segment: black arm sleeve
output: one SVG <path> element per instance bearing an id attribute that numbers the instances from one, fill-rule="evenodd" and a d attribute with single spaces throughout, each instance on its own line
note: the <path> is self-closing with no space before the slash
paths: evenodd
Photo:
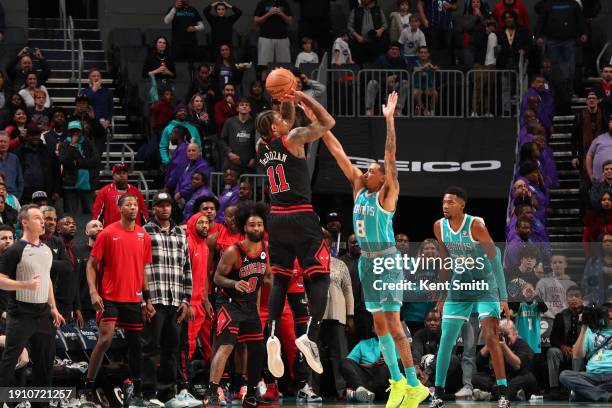
<path id="1" fill-rule="evenodd" d="M 5 275 L 12 279 L 16 279 L 16 272 L 17 266 L 20 262 L 23 251 L 26 245 L 25 241 L 18 241 L 8 248 L 0 258 L 0 273 Z"/>

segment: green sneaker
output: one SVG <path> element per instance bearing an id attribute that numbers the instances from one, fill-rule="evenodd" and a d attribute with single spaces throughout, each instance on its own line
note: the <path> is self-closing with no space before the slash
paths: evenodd
<path id="1" fill-rule="evenodd" d="M 388 400 L 386 404 L 386 408 L 399 408 L 402 404 L 406 398 L 406 390 L 407 384 L 406 379 L 402 376 L 401 380 L 395 381 L 389 379 L 390 387 L 385 391 L 390 392 Z"/>

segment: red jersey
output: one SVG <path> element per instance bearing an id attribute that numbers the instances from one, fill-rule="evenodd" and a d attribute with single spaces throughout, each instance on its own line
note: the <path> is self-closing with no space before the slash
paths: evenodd
<path id="1" fill-rule="evenodd" d="M 136 220 L 137 225 L 143 225 L 149 220 L 148 211 L 142 193 L 134 186 L 127 184 L 127 191 L 119 191 L 114 182 L 105 186 L 98 191 L 92 210 L 92 218 L 101 221 L 105 227 L 121 219 L 121 215 L 118 203 L 119 198 L 126 194 L 135 195 L 138 200 L 139 214 Z"/>
<path id="2" fill-rule="evenodd" d="M 204 297 L 203 289 L 208 277 L 208 263 L 209 249 L 205 238 L 201 238 L 197 233 L 195 227 L 198 220 L 204 214 L 200 213 L 196 213 L 188 220 L 187 227 L 187 235 L 192 271 L 192 291 L 190 305 L 197 305 L 201 304 Z"/>
<path id="3" fill-rule="evenodd" d="M 91 253 L 100 263 L 100 270 L 102 274 L 101 286 L 99 292 L 102 299 L 118 302 L 141 302 L 144 267 L 152 262 L 152 252 L 151 239 L 144 229 L 137 224 L 132 232 L 124 229 L 120 222 L 115 222 L 103 229 L 98 235 Z"/>
<path id="4" fill-rule="evenodd" d="M 217 238 L 217 249 L 220 255 L 228 248 L 233 245 L 240 241 L 244 240 L 245 238 L 244 234 L 238 233 L 234 234 L 230 233 L 229 229 L 223 225 L 219 224 L 215 224 L 221 226 Z"/>

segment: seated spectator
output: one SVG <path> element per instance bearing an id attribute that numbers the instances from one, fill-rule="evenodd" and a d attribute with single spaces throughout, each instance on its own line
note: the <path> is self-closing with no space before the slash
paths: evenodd
<path id="1" fill-rule="evenodd" d="M 582 239 L 585 255 L 588 257 L 592 255 L 591 248 L 592 247 L 591 243 L 596 242 L 599 236 L 603 233 L 612 232 L 612 194 L 608 192 L 604 192 L 600 197 L 598 206 L 586 214 L 583 221 L 584 223 L 584 227 Z"/>
<path id="2" fill-rule="evenodd" d="M 198 12 L 194 7 L 190 6 L 188 0 L 175 0 L 174 7 L 169 9 L 163 20 L 165 24 L 171 24 L 172 28 L 172 48 L 174 61 L 180 62 L 184 61 L 193 62 L 198 56 L 196 52 L 198 45 L 196 34 L 197 31 L 204 31 L 205 28 L 201 17 Z"/>
<path id="3" fill-rule="evenodd" d="M 15 228 L 17 224 L 17 217 L 18 213 L 15 209 L 5 203 L 5 198 L 0 195 L 0 224 L 10 225 L 11 227 Z"/>
<path id="4" fill-rule="evenodd" d="M 402 30 L 397 41 L 403 46 L 402 50 L 402 55 L 406 62 L 410 66 L 415 65 L 417 60 L 417 51 L 420 47 L 427 46 L 425 35 L 420 29 L 420 20 L 418 15 L 412 13 L 409 20 L 410 21 L 409 26 Z"/>
<path id="5" fill-rule="evenodd" d="M 419 0 L 419 14 L 424 27 L 424 31 L 427 37 L 427 41 L 432 50 L 449 50 L 449 62 L 454 65 L 454 47 L 452 43 L 453 23 L 452 12 L 457 9 L 457 0 L 446 0 L 441 3 L 436 0 Z"/>
<path id="6" fill-rule="evenodd" d="M 162 90 L 160 100 L 148 106 L 148 114 L 152 117 L 152 128 L 154 137 L 159 138 L 164 129 L 174 117 L 174 106 L 173 99 L 174 97 L 172 89 L 168 88 Z"/>
<path id="7" fill-rule="evenodd" d="M 600 209 L 601 207 L 600 199 L 604 193 L 608 193 L 612 194 L 612 160 L 606 160 L 602 166 L 602 180 L 595 180 L 592 185 L 590 192 L 590 204 L 593 209 Z"/>
<path id="8" fill-rule="evenodd" d="M 548 309 L 545 316 L 550 318 L 554 318 L 559 313 L 568 307 L 566 293 L 568 288 L 576 285 L 566 273 L 567 266 L 567 260 L 564 255 L 554 254 L 551 259 L 551 274 L 544 276 L 537 282 L 536 289 L 537 295 L 546 305 Z"/>
<path id="9" fill-rule="evenodd" d="M 439 70 L 438 66 L 432 64 L 428 47 L 422 46 L 417 51 L 418 58 L 413 71 L 413 99 L 414 103 L 413 110 L 414 115 L 434 116 L 437 104 L 438 93 L 435 88 L 434 79 L 435 71 Z M 425 100 L 422 99 L 424 94 Z"/>
<path id="10" fill-rule="evenodd" d="M 26 133 L 26 126 L 31 121 L 27 113 L 26 108 L 18 108 L 14 110 L 12 116 L 11 121 L 7 127 L 4 130 L 10 139 L 9 146 L 9 151 L 13 151 L 21 145 L 22 141 L 25 137 Z"/>
<path id="11" fill-rule="evenodd" d="M 167 166 L 170 161 L 170 154 L 175 148 L 170 139 L 170 135 L 173 129 L 178 126 L 184 127 L 188 132 L 185 136 L 185 140 L 188 142 L 195 142 L 201 149 L 201 140 L 197 128 L 188 121 L 187 112 L 188 108 L 185 104 L 179 103 L 174 110 L 174 119 L 163 129 L 159 145 L 161 161 L 163 166 Z"/>
<path id="12" fill-rule="evenodd" d="M 216 50 L 223 44 L 227 44 L 231 46 L 239 46 L 239 44 L 233 44 L 233 27 L 236 22 L 242 15 L 242 11 L 236 6 L 234 6 L 224 1 L 216 1 L 205 7 L 203 11 L 204 16 L 210 24 L 211 40 L 211 49 Z M 232 14 L 228 15 L 227 13 L 228 9 L 232 11 Z M 213 9 L 215 13 L 213 15 Z"/>
<path id="13" fill-rule="evenodd" d="M 603 67 L 601 75 L 602 79 L 592 87 L 597 94 L 600 99 L 602 108 L 605 116 L 612 115 L 612 64 L 607 64 Z"/>
<path id="14" fill-rule="evenodd" d="M 524 300 L 521 302 L 511 302 L 510 307 L 514 312 L 514 317 L 519 337 L 526 341 L 534 353 L 541 353 L 541 335 L 540 331 L 541 323 L 541 315 L 549 309 L 546 304 L 537 296 L 535 287 L 530 283 L 524 283 L 522 291 L 522 296 Z"/>
<path id="15" fill-rule="evenodd" d="M 46 108 L 45 106 L 47 95 L 42 90 L 38 90 L 34 92 L 35 106 L 27 108 L 27 112 L 31 119 L 31 122 L 37 125 L 41 130 L 41 131 L 46 132 L 49 128 L 50 123 L 51 119 L 51 108 Z"/>
<path id="16" fill-rule="evenodd" d="M 587 153 L 585 163 L 585 168 L 589 178 L 593 182 L 597 180 L 603 181 L 603 163 L 612 157 L 612 115 L 609 115 L 607 132 L 596 137 L 591 144 Z"/>
<path id="17" fill-rule="evenodd" d="M 102 85 L 102 80 L 101 71 L 97 68 L 91 68 L 89 71 L 89 85 L 82 90 L 82 94 L 87 96 L 94 112 L 94 119 L 106 130 L 111 124 L 113 113 L 113 91 Z"/>
<path id="18" fill-rule="evenodd" d="M 351 51 L 349 45 L 349 36 L 347 32 L 342 32 L 335 40 L 332 47 L 332 65 L 341 66 L 347 64 L 354 64 Z"/>
<path id="19" fill-rule="evenodd" d="M 40 91 L 44 92 L 46 96 L 46 99 L 44 107 L 48 109 L 51 105 L 51 99 L 45 86 L 39 84 L 38 76 L 35 72 L 31 72 L 27 75 L 26 80 L 25 87 L 18 92 L 21 97 L 22 97 L 26 107 L 35 107 L 35 92 Z"/>
<path id="20" fill-rule="evenodd" d="M 520 164 L 519 173 L 520 178 L 527 182 L 530 190 L 532 194 L 536 199 L 538 203 L 538 207 L 536 207 L 536 217 L 542 221 L 546 220 L 547 209 L 549 202 L 549 192 L 546 187 L 542 174 L 540 172 L 538 164 L 531 159 Z"/>
<path id="21" fill-rule="evenodd" d="M 572 365 L 573 351 L 573 347 L 579 336 L 581 324 L 580 319 L 583 309 L 583 299 L 582 290 L 577 286 L 573 286 L 567 289 L 566 294 L 569 307 L 555 316 L 550 337 L 551 346 L 546 353 L 550 388 L 549 392 L 545 395 L 545 399 L 556 401 L 567 400 L 569 393 L 566 389 L 560 387 L 559 382 L 559 375 L 563 367 Z"/>
<path id="22" fill-rule="evenodd" d="M 218 129 L 222 129 L 224 124 L 226 120 L 238 114 L 236 104 L 235 87 L 233 83 L 228 83 L 223 86 L 222 90 L 223 94 L 223 98 L 217 102 L 214 107 L 214 115 L 216 124 Z"/>
<path id="23" fill-rule="evenodd" d="M 607 301 L 610 293 L 612 293 L 612 233 L 603 233 L 598 240 L 598 245 L 593 244 L 592 256 L 588 258 L 582 278 L 581 285 L 584 291 L 584 297 L 588 304 L 592 304 L 601 305 Z"/>
<path id="24" fill-rule="evenodd" d="M 224 181 L 225 185 L 224 189 L 219 196 L 219 201 L 220 205 L 215 220 L 218 223 L 225 223 L 225 210 L 229 207 L 235 204 L 238 200 L 239 184 L 238 185 L 239 173 L 237 169 L 231 167 L 224 170 Z"/>
<path id="25" fill-rule="evenodd" d="M 479 0 L 470 0 L 465 2 L 463 15 L 458 18 L 463 39 L 463 64 L 468 68 L 472 68 L 474 61 L 474 37 L 477 32 L 483 32 L 485 28 L 485 18 L 489 15 L 488 4 Z M 484 36 L 485 44 L 484 48 L 486 52 L 487 35 Z"/>
<path id="26" fill-rule="evenodd" d="M 187 145 L 186 153 L 187 159 L 186 165 L 182 170 L 182 174 L 178 181 L 174 194 L 174 198 L 177 203 L 182 203 L 184 207 L 184 202 L 190 199 L 194 191 L 192 183 L 192 176 L 195 171 L 200 172 L 206 175 L 206 178 L 209 180 L 211 176 L 211 170 L 209 165 L 202 157 L 200 148 L 197 144 L 192 142 Z"/>
<path id="27" fill-rule="evenodd" d="M 67 120 L 65 111 L 61 108 L 56 108 L 51 109 L 51 114 L 50 129 L 42 134 L 43 141 L 53 152 L 57 152 L 59 142 L 63 140 L 67 135 Z"/>
<path id="28" fill-rule="evenodd" d="M 228 44 L 222 44 L 219 48 L 219 53 L 213 71 L 213 75 L 216 79 L 218 89 L 223 89 L 226 84 L 232 84 L 236 87 L 240 85 L 245 70 L 249 67 L 249 63 L 236 63 L 233 58 L 231 49 Z"/>
<path id="29" fill-rule="evenodd" d="M 302 52 L 300 52 L 296 58 L 295 67 L 299 69 L 300 65 L 303 63 L 319 63 L 319 58 L 316 52 L 313 51 L 312 39 L 308 37 L 302 37 Z"/>
<path id="30" fill-rule="evenodd" d="M 201 197 L 205 197 L 214 196 L 212 192 L 209 187 L 209 180 L 208 175 L 204 172 L 200 170 L 196 170 L 192 172 L 191 181 L 191 187 L 192 193 L 189 199 L 185 199 L 185 204 L 183 210 L 184 217 L 183 222 L 186 222 L 195 212 L 194 205 L 197 199 Z"/>
<path id="31" fill-rule="evenodd" d="M 253 20 L 255 25 L 259 26 L 259 35 L 257 49 L 258 51 L 257 62 L 260 69 L 273 62 L 284 63 L 291 63 L 290 42 L 288 32 L 288 27 L 293 23 L 293 17 L 290 5 L 287 0 L 260 0 L 257 4 L 255 8 Z"/>
<path id="32" fill-rule="evenodd" d="M 406 75 L 399 72 L 385 72 L 385 82 L 383 92 L 383 98 L 386 99 L 387 95 L 393 92 L 398 92 L 399 96 L 395 113 L 396 116 L 402 114 L 403 107 L 407 102 L 408 94 L 410 86 L 407 79 L 402 79 L 402 77 L 406 78 Z M 374 69 L 387 70 L 408 70 L 408 65 L 400 56 L 400 50 L 401 46 L 398 42 L 390 43 L 387 53 L 379 57 L 374 64 Z M 381 90 L 381 86 L 377 80 L 372 79 L 367 82 L 365 107 L 367 116 L 373 116 L 375 103 L 378 95 Z"/>
<path id="33" fill-rule="evenodd" d="M 0 72 L 0 110 L 5 108 L 5 107 L 10 99 L 10 96 L 12 93 L 4 73 L 1 69 Z"/>
<path id="34" fill-rule="evenodd" d="M 256 118 L 258 114 L 266 110 L 271 110 L 271 104 L 267 97 L 264 94 L 264 90 L 262 82 L 258 80 L 254 80 L 250 86 L 250 95 L 248 99 L 251 105 L 251 113 L 254 118 Z"/>
<path id="35" fill-rule="evenodd" d="M 251 184 L 248 180 L 244 179 L 239 183 L 238 202 L 251 201 L 253 200 L 253 188 Z"/>
<path id="36" fill-rule="evenodd" d="M 612 402 L 612 394 L 610 390 L 610 377 L 612 373 L 612 348 L 609 343 L 612 336 L 612 303 L 607 303 L 607 313 L 604 326 L 593 331 L 583 320 L 581 323 L 580 334 L 573 347 L 573 358 L 578 359 L 586 359 L 586 372 L 580 372 L 569 370 L 561 371 L 560 381 L 563 385 L 575 393 L 578 400 L 602 402 Z"/>
<path id="37" fill-rule="evenodd" d="M 497 58 L 497 69 L 510 69 L 514 70 L 518 69 L 520 57 L 527 52 L 529 45 L 529 38 L 528 33 L 525 27 L 517 22 L 518 18 L 517 14 L 513 9 L 505 10 L 501 13 L 501 22 L 498 21 L 498 26 L 501 31 L 497 35 L 500 48 Z"/>
<path id="38" fill-rule="evenodd" d="M 215 84 L 211 76 L 210 66 L 206 64 L 201 64 L 197 70 L 197 74 L 191 83 L 187 93 L 187 99 L 190 99 L 193 95 L 198 94 L 203 95 L 208 106 L 212 106 L 216 96 Z"/>
<path id="39" fill-rule="evenodd" d="M 79 121 L 71 121 L 68 125 L 68 132 L 70 136 L 60 143 L 59 150 L 59 160 L 62 167 L 62 183 L 64 194 L 64 212 L 72 214 L 78 214 L 79 204 L 80 203 L 82 213 L 88 214 L 92 212 L 93 194 L 96 190 L 97 186 L 97 173 L 96 169 L 99 164 L 99 158 L 95 147 L 91 141 L 83 135 L 83 127 Z"/>
<path id="40" fill-rule="evenodd" d="M 530 200 L 526 200 L 522 198 L 517 198 L 514 202 L 514 207 L 513 214 L 506 226 L 506 235 L 508 242 L 549 242 L 549 240 L 544 223 L 535 216 L 535 211 Z M 525 225 L 519 227 L 518 222 L 521 218 L 526 218 L 530 225 L 530 229 L 528 236 L 526 230 L 524 232 Z M 517 236 L 522 240 L 517 240 Z M 522 232 L 518 232 L 520 228 Z M 530 238 L 525 240 L 527 236 Z"/>
<path id="41" fill-rule="evenodd" d="M 142 77 L 146 79 L 153 75 L 158 82 L 165 84 L 170 81 L 173 81 L 176 77 L 176 71 L 174 62 L 168 51 L 168 39 L 164 36 L 159 36 L 156 39 L 152 47 L 143 64 L 142 73 Z"/>
<path id="42" fill-rule="evenodd" d="M 7 187 L 4 181 L 4 176 L 2 172 L 0 172 L 0 194 L 4 199 L 6 204 L 14 209 L 18 212 L 21 208 L 21 205 L 18 200 L 14 195 L 8 193 Z"/>
<path id="43" fill-rule="evenodd" d="M 21 165 L 17 156 L 13 153 L 9 151 L 9 147 L 10 139 L 6 132 L 0 130 L 0 170 L 3 175 L 3 180 L 9 193 L 19 198 L 22 194 L 24 187 L 24 183 Z"/>
<path id="44" fill-rule="evenodd" d="M 39 48 L 35 48 L 33 51 L 28 47 L 24 47 L 13 60 L 7 64 L 7 74 L 14 91 L 16 92 L 26 85 L 27 75 L 32 72 L 36 74 L 41 85 L 46 82 L 50 75 L 50 68 L 46 59 Z"/>
<path id="45" fill-rule="evenodd" d="M 208 109 L 203 95 L 199 94 L 194 94 L 189 102 L 188 106 L 189 110 L 188 117 L 189 122 L 195 126 L 199 132 L 201 137 L 210 136 L 216 133 L 216 127 L 214 122 L 208 113 Z"/>
<path id="46" fill-rule="evenodd" d="M 389 38 L 391 42 L 398 41 L 403 44 L 405 43 L 399 40 L 402 32 L 410 27 L 410 20 L 412 15 L 410 12 L 410 0 L 399 0 L 397 6 L 398 10 L 390 13 L 389 18 Z"/>
<path id="47" fill-rule="evenodd" d="M 585 157 L 594 139 L 606 131 L 608 117 L 602 109 L 598 95 L 591 90 L 587 95 L 586 100 L 586 108 L 580 111 L 575 115 L 572 133 L 573 154 L 572 167 L 576 169 L 580 169 L 583 174 L 584 171 Z"/>
<path id="48" fill-rule="evenodd" d="M 528 11 L 523 3 L 523 0 L 499 0 L 494 6 L 492 10 L 493 15 L 497 18 L 497 22 L 500 29 L 505 28 L 506 21 L 504 15 L 505 11 L 509 10 L 515 13 L 516 17 L 516 22 L 522 26 L 530 28 Z"/>
<path id="49" fill-rule="evenodd" d="M 520 202 L 523 203 L 530 203 L 532 208 L 537 211 L 538 206 L 539 204 L 537 200 L 530 190 L 528 183 L 525 179 L 519 178 L 513 183 L 513 188 L 511 192 L 511 205 L 509 211 L 510 216 L 514 214 L 516 203 Z"/>
<path id="50" fill-rule="evenodd" d="M 538 393 L 535 376 L 532 372 L 534 354 L 528 343 L 519 336 L 515 325 L 509 319 L 500 320 L 500 342 L 506 367 L 507 389 L 508 400 L 526 400 L 528 396 Z M 489 401 L 492 393 L 497 400 L 495 380 L 495 376 L 489 366 L 490 351 L 486 345 L 478 352 L 477 364 L 479 371 L 473 375 L 472 381 L 474 386 L 474 400 Z"/>
<path id="51" fill-rule="evenodd" d="M 374 0 L 362 0 L 360 5 L 351 11 L 348 20 L 347 26 L 351 41 L 351 48 L 355 61 L 360 64 L 372 62 L 379 56 L 384 53 L 388 43 L 388 35 L 387 31 L 388 27 L 387 20 L 384 12 L 380 6 L 378 6 Z"/>
<path id="52" fill-rule="evenodd" d="M 296 90 L 301 91 L 306 94 L 316 99 L 320 99 L 321 96 L 325 94 L 326 90 L 326 86 L 320 82 L 310 78 L 305 74 L 297 70 L 293 70 L 293 72 L 296 77 Z M 296 121 L 298 121 L 300 113 L 296 110 Z"/>
<path id="53" fill-rule="evenodd" d="M 225 168 L 231 165 L 240 170 L 240 173 L 248 173 L 256 170 L 256 156 L 255 147 L 256 135 L 254 121 L 251 115 L 251 108 L 250 103 L 247 98 L 242 98 L 238 104 L 238 115 L 230 118 L 224 124 L 219 140 L 221 155 L 224 160 L 223 167 Z"/>

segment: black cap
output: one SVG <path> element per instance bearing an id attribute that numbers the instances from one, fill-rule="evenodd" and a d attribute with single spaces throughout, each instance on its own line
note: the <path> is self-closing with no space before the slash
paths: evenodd
<path id="1" fill-rule="evenodd" d="M 327 213 L 326 220 L 327 223 L 335 221 L 340 221 L 340 218 L 337 212 L 332 212 L 328 214 Z"/>
<path id="2" fill-rule="evenodd" d="M 153 206 L 157 206 L 159 204 L 163 202 L 167 202 L 171 204 L 173 204 L 173 200 L 170 194 L 165 192 L 159 192 L 154 198 L 153 202 Z"/>
<path id="3" fill-rule="evenodd" d="M 27 126 L 27 130 L 26 131 L 28 135 L 40 135 L 41 133 L 41 131 L 39 127 L 35 124 L 32 123 Z"/>
<path id="4" fill-rule="evenodd" d="M 84 94 L 79 94 L 75 99 L 75 104 L 80 101 L 87 101 L 89 104 L 89 98 Z"/>

